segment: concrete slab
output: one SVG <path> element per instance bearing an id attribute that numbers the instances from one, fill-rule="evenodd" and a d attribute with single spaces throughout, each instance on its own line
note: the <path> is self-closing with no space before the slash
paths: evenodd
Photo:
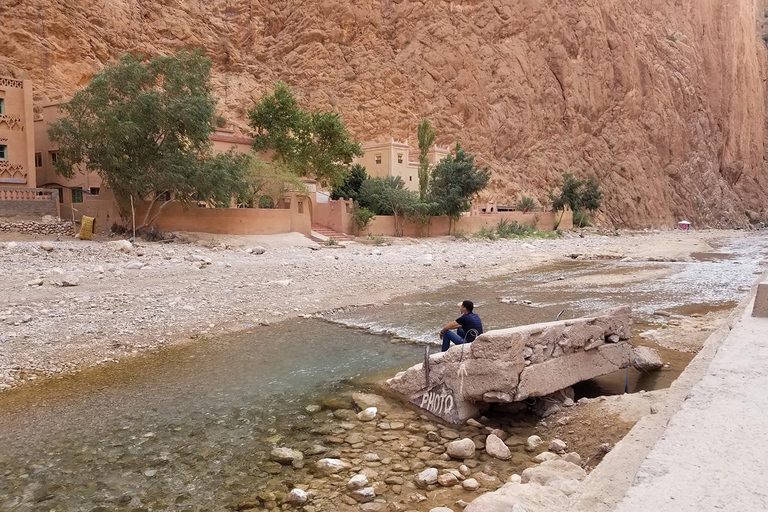
<path id="1" fill-rule="evenodd" d="M 768 283 L 763 283 L 758 285 L 758 287 L 752 312 L 752 316 L 762 318 L 768 318 Z"/>

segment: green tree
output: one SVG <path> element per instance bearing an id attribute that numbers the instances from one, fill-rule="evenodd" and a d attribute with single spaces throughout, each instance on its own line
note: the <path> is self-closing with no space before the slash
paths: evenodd
<path id="1" fill-rule="evenodd" d="M 577 179 L 570 173 L 564 173 L 562 177 L 560 192 L 556 194 L 550 193 L 550 198 L 554 211 L 562 211 L 558 225 L 564 213 L 566 205 L 573 211 L 575 220 L 577 220 L 580 227 L 589 222 L 589 218 L 583 210 L 593 212 L 600 208 L 603 195 L 599 188 L 599 184 L 595 177 L 590 177 L 585 181 Z"/>
<path id="2" fill-rule="evenodd" d="M 248 112 L 251 127 L 255 130 L 254 149 L 260 152 L 273 151 L 275 160 L 286 166 L 299 176 L 314 177 L 324 185 L 337 185 L 342 183 L 349 171 L 349 166 L 355 156 L 363 156 L 359 143 L 351 141 L 350 135 L 339 115 L 333 112 L 307 112 L 301 108 L 287 84 L 278 81 L 271 94 L 266 94 Z"/>
<path id="3" fill-rule="evenodd" d="M 307 193 L 308 189 L 303 180 L 294 174 L 282 164 L 278 162 L 264 162 L 258 159 L 251 159 L 249 169 L 248 186 L 244 193 L 238 197 L 239 204 L 249 207 L 274 208 L 280 203 L 286 192 L 293 191 Z"/>
<path id="4" fill-rule="evenodd" d="M 437 166 L 433 169 L 430 187 L 430 193 L 432 200 L 436 205 L 436 213 L 448 215 L 454 224 L 459 218 L 461 213 L 470 210 L 472 197 L 486 187 L 490 179 L 490 171 L 486 168 L 481 169 L 476 166 L 473 155 L 468 155 L 457 140 L 455 152 L 455 156 L 449 155 L 439 162 Z"/>
<path id="5" fill-rule="evenodd" d="M 209 135 L 213 129 L 215 101 L 211 93 L 209 78 L 211 62 L 200 50 L 179 52 L 174 56 L 157 57 L 147 61 L 139 56 L 124 56 L 118 63 L 109 64 L 67 103 L 61 106 L 64 116 L 49 126 L 48 135 L 59 147 L 56 172 L 70 179 L 78 168 L 97 172 L 105 183 L 114 193 L 123 219 L 128 218 L 131 203 L 151 198 L 151 203 L 141 227 L 153 221 L 167 204 L 166 199 L 153 218 L 148 219 L 154 204 L 166 197 L 166 192 L 172 192 L 174 200 L 187 204 L 194 200 L 202 200 L 215 205 L 228 205 L 232 197 L 242 193 L 247 184 L 247 156 L 229 153 L 213 156 Z"/>
<path id="6" fill-rule="evenodd" d="M 428 154 L 430 148 L 434 142 L 436 134 L 428 119 L 423 119 L 418 128 L 417 134 L 419 150 L 419 166 L 418 170 L 419 188 L 419 197 L 421 201 L 424 201 L 427 195 L 429 181 L 430 165 Z"/>
<path id="7" fill-rule="evenodd" d="M 372 211 L 377 215 L 394 215 L 390 200 L 391 190 L 404 190 L 405 185 L 401 178 L 396 176 L 391 176 L 384 178 L 370 178 L 365 180 L 361 186 L 358 198 L 360 205 Z"/>
<path id="8" fill-rule="evenodd" d="M 361 187 L 364 181 L 368 178 L 365 167 L 364 167 L 359 164 L 355 164 L 350 168 L 350 172 L 341 184 L 337 186 L 334 186 L 331 192 L 331 199 L 351 199 L 357 201 L 359 197 Z"/>

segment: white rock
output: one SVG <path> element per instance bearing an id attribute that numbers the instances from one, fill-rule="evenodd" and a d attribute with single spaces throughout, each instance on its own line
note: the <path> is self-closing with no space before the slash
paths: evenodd
<path id="1" fill-rule="evenodd" d="M 550 443 L 548 448 L 551 452 L 560 454 L 564 453 L 568 445 L 563 441 L 559 439 L 553 439 Z"/>
<path id="2" fill-rule="evenodd" d="M 549 460 L 560 460 L 561 458 L 560 456 L 554 453 L 547 451 L 546 451 L 537 455 L 533 460 L 540 463 Z"/>
<path id="3" fill-rule="evenodd" d="M 357 416 L 360 421 L 367 422 L 376 419 L 378 411 L 376 407 L 369 407 L 358 413 Z"/>
<path id="4" fill-rule="evenodd" d="M 462 483 L 462 487 L 466 490 L 473 491 L 477 490 L 480 486 L 476 479 L 472 478 L 471 478 L 464 480 Z"/>
<path id="5" fill-rule="evenodd" d="M 124 266 L 125 269 L 132 270 L 138 270 L 142 269 L 145 265 L 145 263 L 140 261 L 131 261 Z"/>
<path id="6" fill-rule="evenodd" d="M 314 404 L 310 404 L 305 407 L 305 410 L 310 413 L 315 413 L 320 411 L 321 410 L 321 406 Z"/>
<path id="7" fill-rule="evenodd" d="M 325 458 L 317 461 L 316 466 L 317 470 L 325 474 L 335 474 L 340 472 L 351 467 L 352 466 L 348 463 L 339 459 L 329 458 Z"/>
<path id="8" fill-rule="evenodd" d="M 509 477 L 508 482 L 513 483 L 521 483 L 521 476 L 518 474 L 514 474 Z"/>
<path id="9" fill-rule="evenodd" d="M 40 243 L 40 248 L 48 252 L 50 252 L 54 250 L 54 246 L 51 242 L 47 241 L 44 241 Z"/>
<path id="10" fill-rule="evenodd" d="M 476 447 L 473 440 L 468 438 L 463 439 L 450 442 L 447 447 L 447 452 L 450 457 L 456 459 L 465 459 L 473 457 L 475 453 Z"/>
<path id="11" fill-rule="evenodd" d="M 260 255 L 265 253 L 266 251 L 267 250 L 263 247 L 259 246 L 254 246 L 247 249 L 246 248 L 246 252 L 250 254 Z"/>
<path id="12" fill-rule="evenodd" d="M 112 246 L 116 250 L 125 253 L 131 253 L 133 250 L 133 246 L 130 241 L 126 240 L 119 240 L 117 241 L 109 242 L 108 245 Z"/>
<path id="13" fill-rule="evenodd" d="M 579 454 L 575 452 L 571 452 L 562 456 L 562 459 L 568 462 L 570 462 L 574 464 L 579 465 L 581 464 L 581 458 Z"/>
<path id="14" fill-rule="evenodd" d="M 507 460 L 511 458 L 512 454 L 508 446 L 495 434 L 491 434 L 487 436 L 485 449 L 488 455 L 501 460 Z"/>
<path id="15" fill-rule="evenodd" d="M 303 489 L 294 488 L 288 495 L 286 499 L 288 503 L 297 504 L 301 504 L 305 503 L 308 499 L 308 495 Z"/>
<path id="16" fill-rule="evenodd" d="M 423 487 L 437 483 L 438 477 L 438 470 L 435 468 L 427 468 L 417 475 L 416 480 L 417 484 Z"/>
<path id="17" fill-rule="evenodd" d="M 42 278 L 37 278 L 39 279 L 34 279 L 27 282 L 26 285 L 29 286 L 42 286 L 44 281 Z"/>
<path id="18" fill-rule="evenodd" d="M 271 460 L 278 462 L 282 464 L 290 464 L 296 461 L 303 460 L 303 455 L 300 451 L 285 447 L 278 447 L 273 449 L 270 455 Z"/>
<path id="19" fill-rule="evenodd" d="M 433 508 L 428 512 L 454 512 L 453 509 L 446 507 L 438 507 L 434 508 Z"/>
<path id="20" fill-rule="evenodd" d="M 60 286 L 67 287 L 73 287 L 79 285 L 79 279 L 76 275 L 70 274 L 66 274 L 61 277 L 60 282 Z"/>
<path id="21" fill-rule="evenodd" d="M 533 451 L 537 449 L 543 442 L 540 437 L 536 435 L 531 435 L 533 436 L 528 437 L 526 443 L 525 449 L 528 451 Z"/>
<path id="22" fill-rule="evenodd" d="M 355 490 L 365 488 L 368 484 L 368 477 L 362 474 L 357 474 L 350 479 L 347 484 L 347 488 L 350 490 Z"/>
<path id="23" fill-rule="evenodd" d="M 370 502 L 374 500 L 376 496 L 375 491 L 373 487 L 367 487 L 355 490 L 351 492 L 351 496 L 357 501 L 361 503 L 365 503 Z"/>

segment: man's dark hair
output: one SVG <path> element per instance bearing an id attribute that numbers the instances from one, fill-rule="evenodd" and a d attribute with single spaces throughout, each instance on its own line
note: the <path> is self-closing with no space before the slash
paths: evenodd
<path id="1" fill-rule="evenodd" d="M 464 300 L 462 303 L 463 307 L 469 312 L 473 312 L 474 306 L 473 302 L 469 300 Z"/>

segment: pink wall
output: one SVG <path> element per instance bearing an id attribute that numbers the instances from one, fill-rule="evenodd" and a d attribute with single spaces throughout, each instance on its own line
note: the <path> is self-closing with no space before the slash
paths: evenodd
<path id="1" fill-rule="evenodd" d="M 489 229 L 495 227 L 501 220 L 514 221 L 524 225 L 536 225 L 537 230 L 548 231 L 553 230 L 555 220 L 560 218 L 561 212 L 537 212 L 533 213 L 511 212 L 496 213 L 474 216 L 462 216 L 453 228 L 452 233 L 461 232 L 468 235 L 474 234 L 484 228 Z M 433 217 L 429 225 L 422 228 L 414 223 L 406 222 L 403 231 L 403 236 L 411 237 L 442 236 L 449 234 L 449 219 L 445 216 Z M 376 236 L 395 236 L 394 216 L 376 216 L 370 226 L 363 234 L 370 234 Z M 572 212 L 565 212 L 559 226 L 561 230 L 573 229 Z"/>
<path id="2" fill-rule="evenodd" d="M 313 222 L 332 229 L 338 232 L 348 234 L 353 234 L 356 229 L 351 213 L 353 201 L 349 200 L 343 200 L 330 200 L 325 203 L 321 203 L 313 202 Z"/>
<path id="3" fill-rule="evenodd" d="M 167 205 L 154 223 L 161 231 L 189 231 L 219 234 L 246 235 L 256 235 L 298 232 L 308 236 L 311 232 L 311 208 L 309 199 L 305 196 L 291 197 L 289 209 L 215 208 L 198 208 L 193 205 L 186 209 L 179 203 L 173 202 Z M 137 213 L 137 223 L 143 220 L 146 204 Z M 152 212 L 156 211 L 159 205 L 155 205 Z"/>

